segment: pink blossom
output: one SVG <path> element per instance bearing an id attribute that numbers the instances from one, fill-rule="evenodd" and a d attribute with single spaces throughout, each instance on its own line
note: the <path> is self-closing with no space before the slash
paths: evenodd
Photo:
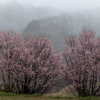
<path id="1" fill-rule="evenodd" d="M 15 35 L 10 33 L 10 31 L 0 31 L 0 69 L 5 88 L 8 87 L 10 88 L 6 91 L 8 92 L 27 93 L 43 93 L 57 82 L 52 80 L 56 80 L 60 70 L 60 68 L 62 65 L 62 58 L 59 56 L 61 56 L 60 52 L 59 54 L 55 53 L 54 49 L 53 49 L 51 41 L 48 38 L 44 37 L 36 37 L 30 38 L 26 41 L 27 40 L 23 40 L 21 36 L 16 34 Z"/>
<path id="2" fill-rule="evenodd" d="M 66 44 L 64 49 L 63 51 L 63 55 L 66 66 L 63 66 L 61 73 L 62 78 L 64 78 L 69 84 L 74 86 L 74 87 L 78 93 L 79 96 L 90 96 L 97 95 L 95 94 L 100 92 L 99 86 L 100 87 L 99 80 L 100 82 L 100 38 L 95 38 L 95 33 L 93 31 L 89 30 L 90 31 L 82 31 L 84 32 L 80 34 L 78 38 L 77 38 L 70 36 L 67 41 L 66 39 Z"/>

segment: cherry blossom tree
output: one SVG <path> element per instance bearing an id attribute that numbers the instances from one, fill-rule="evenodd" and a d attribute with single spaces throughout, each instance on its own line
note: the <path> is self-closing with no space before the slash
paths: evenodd
<path id="1" fill-rule="evenodd" d="M 12 34 L 8 31 L 1 31 L 0 34 L 0 67 L 2 84 L 6 90 L 6 92 L 12 92 L 30 94 L 39 93 L 43 94 L 46 91 L 51 87 L 56 84 L 58 80 L 58 76 L 61 64 L 61 54 L 59 53 L 60 54 L 55 53 L 54 49 L 53 49 L 51 41 L 48 38 L 44 37 L 37 37 L 29 38 L 27 41 L 22 39 L 20 35 L 15 34 L 15 35 Z"/>
<path id="2" fill-rule="evenodd" d="M 90 30 L 89 31 L 85 30 L 78 36 L 80 37 L 71 36 L 66 40 L 66 44 L 64 49 L 63 52 L 63 56 L 65 61 L 65 65 L 62 68 L 62 73 L 61 73 L 63 78 L 70 84 L 68 85 L 72 85 L 77 92 L 79 97 L 80 96 L 84 97 L 87 96 L 94 96 L 100 93 L 100 38 L 96 38 L 94 32 Z M 72 90 L 71 86 L 70 89 Z"/>

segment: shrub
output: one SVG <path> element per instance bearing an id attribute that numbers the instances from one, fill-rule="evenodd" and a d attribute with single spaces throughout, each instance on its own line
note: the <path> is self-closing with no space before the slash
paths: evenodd
<path id="1" fill-rule="evenodd" d="M 88 96 L 94 96 L 98 94 L 99 91 L 100 93 L 100 38 L 95 38 L 95 33 L 92 31 L 91 30 L 87 31 L 84 30 L 79 36 L 77 39 L 75 36 L 71 36 L 66 40 L 66 44 L 65 47 L 63 51 L 63 55 L 65 62 L 65 64 L 62 69 L 62 73 L 61 73 L 64 79 L 71 85 L 73 85 L 73 86 L 78 93 L 78 95 L 83 97 Z"/>
<path id="2" fill-rule="evenodd" d="M 4 84 L 5 91 L 8 92 L 12 92 L 30 94 L 34 94 L 38 93 L 42 94 L 46 91 L 53 85 L 55 85 L 58 80 L 57 81 L 58 72 L 59 74 L 59 69 L 61 65 L 61 55 L 59 54 L 55 54 L 55 52 L 52 46 L 52 45 L 51 41 L 47 38 L 43 37 L 36 37 L 30 38 L 26 41 L 22 39 L 20 35 L 14 34 L 16 35 L 11 34 L 9 31 L 1 31 L 0 34 L 0 67 L 2 83 Z"/>

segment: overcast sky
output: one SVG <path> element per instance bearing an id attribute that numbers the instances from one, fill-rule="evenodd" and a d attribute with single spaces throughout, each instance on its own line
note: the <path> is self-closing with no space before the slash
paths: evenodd
<path id="1" fill-rule="evenodd" d="M 84 9 L 82 10 L 87 9 L 92 9 L 100 7 L 100 0 L 14 0 L 17 1 L 20 3 L 24 4 L 28 2 L 32 3 L 34 6 L 46 6 L 58 8 L 63 9 L 70 9 L 74 10 L 79 9 Z M 0 3 L 5 3 L 13 0 L 0 0 Z"/>

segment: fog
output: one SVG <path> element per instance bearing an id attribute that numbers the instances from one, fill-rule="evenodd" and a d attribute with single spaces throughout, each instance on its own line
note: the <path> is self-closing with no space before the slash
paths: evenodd
<path id="1" fill-rule="evenodd" d="M 0 6 L 0 29 L 10 29 L 8 28 L 15 30 L 13 31 L 21 32 L 26 26 L 30 21 L 34 19 L 37 20 L 41 18 L 50 17 L 58 14 L 59 12 L 58 10 L 54 8 L 55 9 L 46 6 L 42 7 L 41 6 L 37 7 L 36 7 L 32 4 L 28 2 L 29 3 L 22 4 L 19 2 L 15 0 L 11 0 L 13 1 L 5 2 L 6 3 L 2 2 L 2 4 Z"/>
<path id="2" fill-rule="evenodd" d="M 25 38 L 29 37 L 27 36 L 32 36 L 42 34 L 46 36 L 50 36 L 54 46 L 58 51 L 61 50 L 64 44 L 64 39 L 69 35 L 74 34 L 72 35 L 77 35 L 81 32 L 83 28 L 91 29 L 95 31 L 98 36 L 99 36 L 100 32 L 100 0 L 0 0 L 0 30 L 4 29 L 6 30 L 10 29 L 14 31 L 14 32 L 21 33 L 21 35 Z"/>
<path id="3" fill-rule="evenodd" d="M 89 18 L 90 21 L 90 19 L 89 17 L 93 18 L 95 20 L 97 18 L 99 18 L 100 2 L 99 0 L 0 0 L 0 29 L 4 29 L 2 28 L 8 29 L 10 28 L 18 32 L 22 32 L 23 30 L 27 25 L 30 21 L 35 20 L 41 19 L 43 18 L 52 17 L 57 15 L 57 16 L 62 13 L 69 13 L 67 14 L 74 13 L 78 13 L 83 15 L 84 16 Z"/>
<path id="4" fill-rule="evenodd" d="M 89 9 L 93 8 L 98 7 L 100 6 L 100 0 L 14 0 L 12 1 L 17 1 L 21 4 L 31 3 L 32 4 L 36 7 L 39 6 L 47 6 L 63 9 L 73 9 L 71 10 L 79 8 L 82 9 Z M 8 2 L 12 0 L 0 0 L 0 4 L 1 2 L 3 4 Z"/>

